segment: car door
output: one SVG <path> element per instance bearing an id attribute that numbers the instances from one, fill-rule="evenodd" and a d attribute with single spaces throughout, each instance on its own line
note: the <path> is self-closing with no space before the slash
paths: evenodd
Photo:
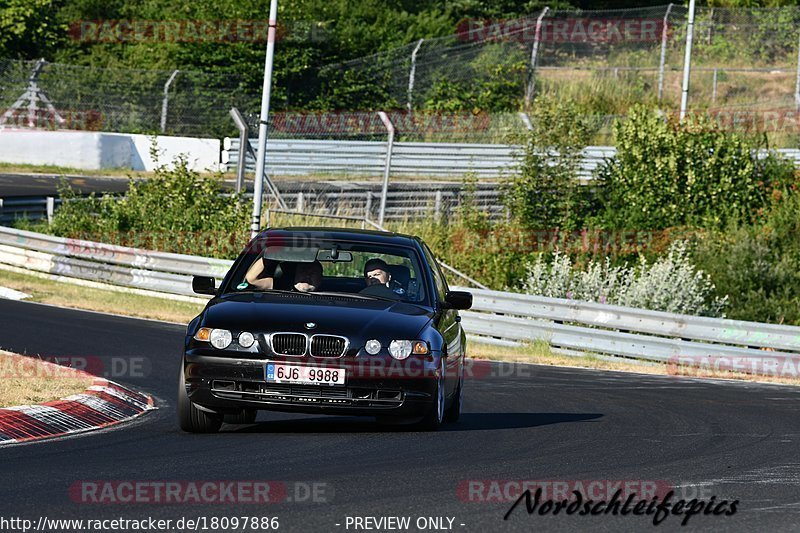
<path id="1" fill-rule="evenodd" d="M 424 244 L 425 255 L 430 266 L 435 289 L 436 309 L 438 319 L 436 326 L 445 341 L 446 349 L 445 365 L 446 369 L 446 394 L 450 395 L 454 393 L 458 383 L 458 377 L 462 374 L 463 356 L 464 348 L 462 342 L 463 335 L 460 323 L 460 317 L 457 310 L 449 308 L 444 304 L 446 295 L 449 289 L 444 276 L 430 249 Z"/>

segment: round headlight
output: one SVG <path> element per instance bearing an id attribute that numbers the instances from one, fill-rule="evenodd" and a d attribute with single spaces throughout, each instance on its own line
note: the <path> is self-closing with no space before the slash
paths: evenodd
<path id="1" fill-rule="evenodd" d="M 230 331 L 223 329 L 212 329 L 210 336 L 210 342 L 214 347 L 218 349 L 222 349 L 227 348 L 231 344 L 232 340 L 232 335 Z"/>
<path id="2" fill-rule="evenodd" d="M 238 339 L 238 344 L 244 348 L 248 348 L 254 344 L 255 340 L 254 336 L 251 332 L 244 331 L 239 334 Z"/>
<path id="3" fill-rule="evenodd" d="M 372 339 L 366 342 L 365 349 L 366 352 L 371 355 L 375 355 L 381 350 L 381 344 L 378 340 Z"/>
<path id="4" fill-rule="evenodd" d="M 393 358 L 400 360 L 405 359 L 411 354 L 412 350 L 412 342 L 408 340 L 393 340 L 389 346 L 389 352 Z"/>

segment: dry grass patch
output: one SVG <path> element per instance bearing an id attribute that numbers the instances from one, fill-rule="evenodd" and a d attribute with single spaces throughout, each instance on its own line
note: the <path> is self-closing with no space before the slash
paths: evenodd
<path id="1" fill-rule="evenodd" d="M 31 301 L 72 308 L 82 309 L 173 322 L 186 323 L 199 314 L 203 307 L 203 304 L 179 301 L 130 293 L 93 288 L 45 279 L 34 276 L 0 269 L 0 285 L 33 295 Z"/>
<path id="2" fill-rule="evenodd" d="M 0 407 L 7 407 L 32 404 L 37 404 L 59 399 L 83 392 L 92 384 L 93 378 L 75 372 L 67 368 L 47 363 L 35 358 L 23 356 L 0 350 Z"/>

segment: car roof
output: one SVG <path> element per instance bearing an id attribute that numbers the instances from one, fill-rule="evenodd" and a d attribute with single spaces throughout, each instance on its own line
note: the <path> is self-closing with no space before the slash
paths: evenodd
<path id="1" fill-rule="evenodd" d="M 267 238 L 281 236 L 289 237 L 301 234 L 306 237 L 330 240 L 338 240 L 414 247 L 422 241 L 417 237 L 403 234 L 381 231 L 326 227 L 284 227 L 282 228 L 270 228 L 259 233 L 257 238 Z"/>

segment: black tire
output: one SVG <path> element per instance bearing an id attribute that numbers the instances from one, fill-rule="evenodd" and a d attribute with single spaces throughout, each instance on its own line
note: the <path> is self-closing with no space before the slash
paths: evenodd
<path id="1" fill-rule="evenodd" d="M 455 396 L 450 406 L 445 410 L 444 417 L 444 421 L 448 423 L 454 423 L 459 420 L 461 413 L 463 401 L 463 376 L 460 377 Z"/>
<path id="2" fill-rule="evenodd" d="M 185 379 L 183 367 L 181 368 L 179 382 L 177 405 L 177 409 L 180 428 L 184 431 L 192 433 L 215 433 L 219 431 L 222 423 L 222 417 L 199 409 L 195 405 L 189 398 L 185 386 Z"/>
<path id="3" fill-rule="evenodd" d="M 436 381 L 435 401 L 431 403 L 424 415 L 417 425 L 420 430 L 429 431 L 435 431 L 439 429 L 444 421 L 445 391 L 445 363 L 444 358 L 441 358 L 441 362 L 439 370 L 439 375 Z"/>
<path id="4" fill-rule="evenodd" d="M 223 418 L 224 423 L 231 424 L 241 424 L 239 425 L 253 424 L 257 416 L 257 409 L 244 409 L 240 412 L 235 414 L 225 414 Z"/>

